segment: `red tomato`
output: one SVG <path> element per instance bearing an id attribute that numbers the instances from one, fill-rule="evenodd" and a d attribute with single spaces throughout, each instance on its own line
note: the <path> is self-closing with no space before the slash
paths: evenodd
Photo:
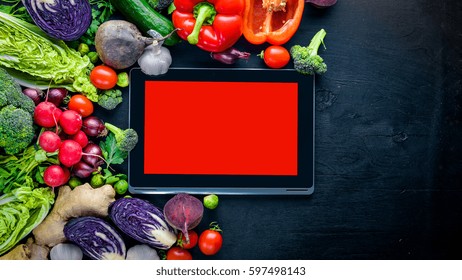
<path id="1" fill-rule="evenodd" d="M 263 58 L 266 65 L 271 68 L 281 68 L 285 66 L 289 63 L 290 59 L 290 55 L 288 51 L 285 47 L 281 46 L 269 46 L 264 52 L 262 58 Z"/>
<path id="2" fill-rule="evenodd" d="M 187 250 L 183 248 L 175 246 L 176 247 L 172 247 L 167 251 L 166 258 L 168 260 L 192 260 L 192 256 L 190 252 Z"/>
<path id="3" fill-rule="evenodd" d="M 206 255 L 213 255 L 215 254 L 221 249 L 223 241 L 222 235 L 217 231 L 213 229 L 208 229 L 201 233 L 200 237 L 199 238 L 198 245 L 201 252 Z"/>
<path id="4" fill-rule="evenodd" d="M 104 90 L 113 88 L 116 85 L 117 81 L 117 73 L 111 68 L 107 66 L 103 65 L 99 65 L 95 67 L 91 70 L 90 76 L 90 80 L 91 82 L 96 88 Z"/>
<path id="5" fill-rule="evenodd" d="M 81 94 L 77 94 L 72 96 L 68 104 L 68 108 L 71 110 L 78 112 L 82 117 L 86 117 L 91 115 L 93 113 L 94 109 L 93 103 L 85 96 Z"/>
<path id="6" fill-rule="evenodd" d="M 182 232 L 178 233 L 178 240 L 180 240 L 179 243 L 180 246 L 185 249 L 191 249 L 195 247 L 197 245 L 198 241 L 198 234 L 193 230 L 189 230 L 188 233 L 189 239 L 189 243 L 186 242 L 186 238 Z"/>

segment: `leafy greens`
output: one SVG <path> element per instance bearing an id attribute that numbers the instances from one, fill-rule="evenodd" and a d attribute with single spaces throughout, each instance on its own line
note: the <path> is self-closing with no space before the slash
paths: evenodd
<path id="1" fill-rule="evenodd" d="M 38 88 L 57 87 L 64 87 L 74 92 L 82 92 L 91 100 L 97 103 L 98 99 L 97 90 L 91 83 L 89 79 L 89 73 L 93 67 L 93 65 L 87 56 L 81 56 L 77 51 L 70 48 L 62 41 L 50 38 L 37 26 L 16 18 L 6 13 L 0 12 L 0 22 L 2 26 L 0 30 L 0 65 L 8 69 L 6 69 L 22 86 L 34 86 Z"/>
<path id="2" fill-rule="evenodd" d="M 86 32 L 79 40 L 80 41 L 88 45 L 94 45 L 94 39 L 99 26 L 104 22 L 108 20 L 115 10 L 113 6 L 110 1 L 102 0 L 89 0 L 89 2 L 92 7 L 92 20 L 90 25 Z"/>
<path id="3" fill-rule="evenodd" d="M 0 255 L 2 255 L 8 251 L 31 232 L 36 226 L 42 222 L 49 212 L 54 201 L 54 191 L 50 188 L 39 188 L 33 189 L 29 187 L 20 187 L 7 194 L 0 196 Z"/>
<path id="4" fill-rule="evenodd" d="M 102 151 L 103 156 L 107 164 L 107 169 L 112 164 L 122 164 L 127 157 L 128 157 L 128 153 L 119 149 L 117 143 L 116 139 L 113 133 L 109 133 L 106 137 L 105 141 L 101 141 L 99 145 Z"/>

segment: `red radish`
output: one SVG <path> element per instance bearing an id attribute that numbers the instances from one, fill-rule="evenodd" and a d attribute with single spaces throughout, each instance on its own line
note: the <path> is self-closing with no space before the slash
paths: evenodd
<path id="1" fill-rule="evenodd" d="M 44 181 L 48 186 L 52 187 L 56 187 L 60 186 L 64 184 L 68 181 L 70 177 L 70 173 L 68 169 L 59 165 L 51 165 L 45 169 L 43 177 Z"/>
<path id="2" fill-rule="evenodd" d="M 69 181 L 71 173 L 70 175 L 70 173 L 69 169 L 66 167 L 62 166 L 62 168 L 64 172 L 64 178 L 63 185 L 67 183 Z"/>
<path id="3" fill-rule="evenodd" d="M 88 164 L 82 161 L 79 161 L 79 162 L 73 165 L 72 168 L 72 172 L 74 176 L 81 178 L 87 178 L 92 175 L 92 173 L 97 169 L 95 168 L 94 168 Z"/>
<path id="4" fill-rule="evenodd" d="M 67 110 L 65 111 L 64 111 L 59 119 L 59 124 L 65 133 L 69 135 L 73 135 L 77 133 L 82 127 L 82 118 L 80 114 L 75 111 L 71 110 Z"/>
<path id="5" fill-rule="evenodd" d="M 82 148 L 83 148 L 87 145 L 89 141 L 87 135 L 81 130 L 79 130 L 79 131 L 70 137 L 69 139 L 73 140 L 79 143 Z"/>
<path id="6" fill-rule="evenodd" d="M 95 116 L 90 116 L 83 119 L 82 131 L 83 130 L 88 136 L 92 137 L 96 137 L 104 135 L 106 128 L 102 120 Z"/>
<path id="7" fill-rule="evenodd" d="M 34 122 L 40 126 L 42 127 L 49 128 L 53 127 L 57 125 L 62 113 L 63 112 L 52 103 L 47 101 L 45 101 L 40 103 L 35 107 L 34 114 Z"/>
<path id="8" fill-rule="evenodd" d="M 58 150 L 61 144 L 61 139 L 57 133 L 50 131 L 47 130 L 42 133 L 39 137 L 39 146 L 44 150 L 47 152 L 54 152 Z"/>
<path id="9" fill-rule="evenodd" d="M 79 143 L 73 140 L 68 139 L 63 141 L 59 150 L 58 154 L 58 158 L 61 163 L 62 164 L 67 167 L 70 167 L 77 163 L 81 160 L 82 154 L 82 148 Z"/>

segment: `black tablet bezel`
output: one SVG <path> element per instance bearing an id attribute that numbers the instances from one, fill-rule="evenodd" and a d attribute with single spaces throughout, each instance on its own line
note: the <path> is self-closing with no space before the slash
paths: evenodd
<path id="1" fill-rule="evenodd" d="M 186 192 L 190 193 L 243 194 L 312 194 L 314 187 L 314 79 L 300 74 L 291 69 L 259 69 L 243 68 L 239 69 L 213 68 L 172 68 L 165 74 L 157 76 L 147 76 L 138 68 L 133 68 L 130 72 L 130 78 L 129 125 L 139 133 L 139 141 L 135 149 L 131 151 L 128 161 L 128 176 L 131 193 L 173 193 Z M 298 174 L 294 176 L 266 175 L 198 175 L 144 174 L 144 109 L 145 82 L 153 80 L 178 81 L 209 81 L 238 82 L 297 82 L 299 91 L 298 96 Z"/>

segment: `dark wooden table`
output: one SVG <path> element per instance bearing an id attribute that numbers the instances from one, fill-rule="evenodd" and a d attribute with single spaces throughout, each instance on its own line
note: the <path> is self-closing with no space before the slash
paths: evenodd
<path id="1" fill-rule="evenodd" d="M 423 0 L 398 1 L 360 0 L 339 1 L 335 6 L 321 11 L 307 5 L 297 37 L 306 36 L 305 44 L 319 28 L 326 28 L 326 50 L 321 52 L 329 68 L 326 74 L 316 78 L 316 132 L 315 193 L 310 197 L 262 197 L 222 196 L 219 208 L 212 212 L 207 212 L 201 227 L 211 220 L 218 220 L 224 229 L 224 248 L 214 258 L 223 259 L 460 259 L 462 255 L 462 130 L 460 122 L 462 118 L 462 2 L 454 0 L 435 1 Z M 163 203 L 165 197 L 150 197 L 155 202 Z M 195 258 L 203 258 L 196 250 Z"/>
<path id="2" fill-rule="evenodd" d="M 328 32 L 325 41 L 327 49 L 320 52 L 328 65 L 328 71 L 325 75 L 316 77 L 315 168 L 315 193 L 308 197 L 278 196 L 220 196 L 220 206 L 212 211 L 208 210 L 197 229 L 201 231 L 212 221 L 218 221 L 223 230 L 224 242 L 222 250 L 214 257 L 206 257 L 196 248 L 192 251 L 195 259 L 462 259 L 462 253 L 462 77 L 462 2 L 457 0 L 408 0 L 339 0 L 335 6 L 324 10 L 306 6 L 302 23 L 295 37 L 286 47 L 296 44 L 308 44 L 313 34 L 323 27 Z M 207 58 L 208 53 L 201 53 L 184 46 L 170 48 L 174 56 L 173 66 L 207 67 L 219 65 Z M 125 125 L 128 102 L 124 102 L 118 112 L 98 112 L 103 119 L 117 119 L 120 125 Z M 171 195 L 140 196 L 161 207 Z M 265 66 L 254 55 L 250 63 L 240 62 L 236 67 Z M 255 54 L 264 47 L 249 45 L 241 42 L 240 47 Z"/>
<path id="3" fill-rule="evenodd" d="M 259 196 L 220 196 L 220 206 L 215 211 L 207 211 L 197 230 L 204 230 L 210 221 L 218 221 L 223 228 L 224 248 L 214 257 L 205 257 L 195 248 L 192 253 L 195 259 L 461 259 L 462 254 L 462 130 L 460 122 L 462 118 L 462 2 L 455 0 L 432 1 L 428 0 L 390 1 L 368 0 L 340 0 L 335 6 L 324 10 L 306 7 L 302 23 L 296 37 L 287 46 L 297 43 L 306 44 L 320 28 L 326 29 L 326 50 L 320 51 L 329 67 L 325 75 L 316 77 L 315 168 L 315 192 L 311 197 Z M 175 55 L 173 66 L 207 67 L 216 65 L 208 59 L 206 53 L 179 51 L 172 50 Z M 161 207 L 171 195 L 141 196 Z M 265 67 L 261 62 L 254 60 L 250 64 Z M 254 53 L 262 48 L 247 46 Z M 238 67 L 250 66 L 242 62 Z"/>

